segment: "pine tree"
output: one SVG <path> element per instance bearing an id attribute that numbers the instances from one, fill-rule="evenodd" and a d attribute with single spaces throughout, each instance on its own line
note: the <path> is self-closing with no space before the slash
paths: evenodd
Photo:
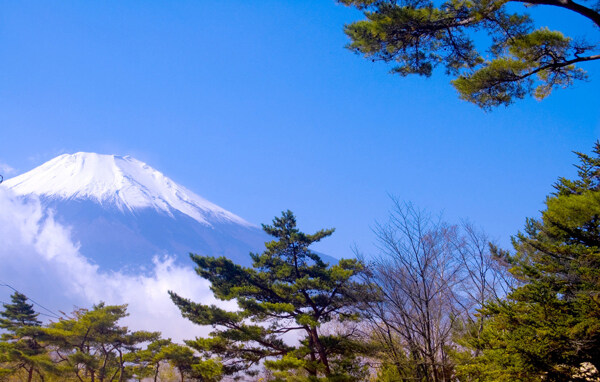
<path id="1" fill-rule="evenodd" d="M 149 378 L 151 378 L 153 382 L 157 382 L 160 370 L 161 364 L 164 363 L 164 357 L 162 351 L 164 348 L 172 344 L 171 339 L 157 339 L 149 344 L 145 349 L 141 349 L 137 351 L 129 353 L 125 356 L 125 360 L 130 364 L 130 374 L 136 379 L 140 381 Z"/>
<path id="2" fill-rule="evenodd" d="M 92 381 L 124 381 L 129 379 L 130 368 L 126 368 L 127 354 L 138 350 L 139 344 L 157 340 L 161 333 L 155 332 L 138 331 L 132 332 L 126 327 L 119 326 L 118 321 L 127 316 L 126 305 L 118 305 L 112 306 L 101 303 L 90 309 L 80 309 L 74 312 L 71 317 L 50 324 L 46 327 L 37 329 L 38 334 L 52 349 L 53 355 L 60 361 L 61 373 L 66 377 L 75 377 L 80 380 L 87 377 Z"/>
<path id="3" fill-rule="evenodd" d="M 572 12 L 594 27 L 600 27 L 600 3 L 596 0 L 504 0 L 500 1 L 480 0 L 463 1 L 459 0 L 434 1 L 414 0 L 337 0 L 344 4 L 355 7 L 364 12 L 365 19 L 348 24 L 344 30 L 351 40 L 349 48 L 373 61 L 378 60 L 395 64 L 391 72 L 405 76 L 411 74 L 430 76 L 436 67 L 443 66 L 448 74 L 456 77 L 453 83 L 461 98 L 486 109 L 500 105 L 507 105 L 528 95 L 541 99 L 549 95 L 554 89 L 568 87 L 578 80 L 586 79 L 587 75 L 579 64 L 600 59 L 598 52 L 598 41 L 585 41 L 583 37 L 571 38 L 560 32 L 543 27 L 535 29 L 533 19 L 520 8 L 516 7 L 515 3 L 545 6 Z M 476 38 L 478 31 L 489 35 L 489 39 Z M 488 41 L 490 45 L 478 47 Z"/>
<path id="4" fill-rule="evenodd" d="M 220 381 L 222 376 L 222 366 L 219 360 L 210 358 L 206 359 L 202 359 L 195 354 L 194 350 L 187 346 L 176 344 L 169 344 L 162 349 L 159 356 L 173 366 L 179 373 L 181 382 L 185 381 L 186 377 L 195 380 L 203 382 L 213 382 Z"/>
<path id="5" fill-rule="evenodd" d="M 172 343 L 170 339 L 159 339 L 149 344 L 145 349 L 127 354 L 126 359 L 130 366 L 132 376 L 138 380 L 149 380 L 158 381 L 160 372 L 166 366 L 170 365 L 179 374 L 179 378 L 182 382 L 186 380 L 196 380 L 204 382 L 215 382 L 221 380 L 222 372 L 221 364 L 218 359 L 201 359 L 190 347 L 178 344 Z"/>
<path id="6" fill-rule="evenodd" d="M 574 180 L 562 178 L 554 185 L 556 191 L 547 198 L 545 209 L 540 220 L 528 219 L 523 233 L 519 233 L 513 240 L 515 254 L 497 250 L 496 254 L 512 265 L 511 271 L 519 280 L 521 285 L 515 289 L 502 301 L 488 303 L 483 312 L 489 319 L 482 335 L 473 342 L 483 353 L 479 359 L 472 360 L 462 371 L 485 376 L 477 380 L 532 380 L 543 376 L 545 381 L 569 381 L 586 380 L 580 376 L 582 368 L 591 365 L 600 371 L 600 143 L 596 143 L 593 157 L 579 152 L 578 178 Z"/>
<path id="7" fill-rule="evenodd" d="M 16 292 L 11 295 L 12 304 L 3 304 L 4 311 L 0 312 L 0 328 L 4 329 L 13 334 L 20 328 L 26 326 L 40 326 L 41 322 L 36 318 L 40 315 L 33 310 L 33 304 L 28 304 L 27 302 L 28 298 L 24 295 L 18 292 Z"/>
<path id="8" fill-rule="evenodd" d="M 266 244 L 266 250 L 261 254 L 252 254 L 253 268 L 246 268 L 235 264 L 226 258 L 191 255 L 199 275 L 210 281 L 212 290 L 217 298 L 224 300 L 236 300 L 240 310 L 232 312 L 213 305 L 209 306 L 197 303 L 170 292 L 172 299 L 182 312 L 183 316 L 200 325 L 210 325 L 215 329 L 209 338 L 200 338 L 186 343 L 200 351 L 219 356 L 223 362 L 223 370 L 227 375 L 244 371 L 251 374 L 262 360 L 280 380 L 335 380 L 362 380 L 364 371 L 357 359 L 363 350 L 361 344 L 353 339 L 349 332 L 337 333 L 331 327 L 326 335 L 324 324 L 358 319 L 355 296 L 367 290 L 354 277 L 363 270 L 362 264 L 356 260 L 340 260 L 337 265 L 330 266 L 322 261 L 321 257 L 309 249 L 310 245 L 332 234 L 334 229 L 321 230 L 312 235 L 300 232 L 296 227 L 296 218 L 288 211 L 273 220 L 273 225 L 263 225 L 264 230 L 275 239 Z M 301 333 L 300 344 L 284 340 L 283 336 L 289 333 Z"/>
<path id="9" fill-rule="evenodd" d="M 37 318 L 39 314 L 33 309 L 33 305 L 27 303 L 28 297 L 18 292 L 11 294 L 11 304 L 3 304 L 4 309 L 0 314 L 0 328 L 5 329 L 6 333 L 2 333 L 0 347 L 0 354 L 2 354 L 2 359 L 4 374 L 14 374 L 24 370 L 28 382 L 32 381 L 35 375 L 42 376 L 43 370 L 52 369 L 52 363 L 47 355 L 45 350 L 39 342 L 37 337 L 29 333 L 30 328 L 40 327 L 41 323 Z"/>

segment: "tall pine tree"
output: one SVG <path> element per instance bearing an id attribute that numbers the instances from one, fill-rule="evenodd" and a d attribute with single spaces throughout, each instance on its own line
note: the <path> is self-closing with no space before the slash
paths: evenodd
<path id="1" fill-rule="evenodd" d="M 320 256 L 309 249 L 310 245 L 332 234 L 334 229 L 321 230 L 313 234 L 304 234 L 297 229 L 295 216 L 289 210 L 273 221 L 273 225 L 263 225 L 263 230 L 273 237 L 273 241 L 266 243 L 266 250 L 261 254 L 252 254 L 253 268 L 246 268 L 235 264 L 226 258 L 190 255 L 197 266 L 197 273 L 211 282 L 211 288 L 217 298 L 224 300 L 236 300 L 239 307 L 237 311 L 228 311 L 216 306 L 199 304 L 170 292 L 172 299 L 182 312 L 183 316 L 200 325 L 211 325 L 214 329 L 210 338 L 200 338 L 186 343 L 198 350 L 219 356 L 223 362 L 223 371 L 229 375 L 244 371 L 251 373 L 263 360 L 280 380 L 364 380 L 364 369 L 357 360 L 364 349 L 342 325 L 337 325 L 338 331 L 334 330 L 332 323 L 325 329 L 324 324 L 358 319 L 356 296 L 367 290 L 354 277 L 364 269 L 358 260 L 341 260 L 331 267 L 323 261 Z M 301 340 L 296 344 L 291 333 Z"/>

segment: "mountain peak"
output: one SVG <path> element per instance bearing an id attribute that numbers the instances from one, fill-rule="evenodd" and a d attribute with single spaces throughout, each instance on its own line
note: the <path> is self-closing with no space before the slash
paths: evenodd
<path id="1" fill-rule="evenodd" d="M 230 222 L 247 226 L 253 226 L 241 218 L 208 201 L 173 181 L 147 164 L 129 156 L 110 155 L 82 152 L 71 154 L 63 154 L 26 173 L 5 181 L 3 185 L 19 195 L 35 195 L 55 199 L 78 200 L 89 200 L 102 205 L 113 205 L 123 211 L 131 211 L 150 208 L 172 215 L 173 210 L 179 211 L 201 223 L 211 226 L 213 222 Z"/>

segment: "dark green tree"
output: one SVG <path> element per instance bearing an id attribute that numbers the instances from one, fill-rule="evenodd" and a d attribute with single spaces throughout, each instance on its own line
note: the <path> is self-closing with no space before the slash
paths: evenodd
<path id="1" fill-rule="evenodd" d="M 0 314 L 0 328 L 4 329 L 6 332 L 1 335 L 0 351 L 3 374 L 16 374 L 24 371 L 26 380 L 29 382 L 33 380 L 35 376 L 42 378 L 44 370 L 52 369 L 52 363 L 43 347 L 39 342 L 37 337 L 28 332 L 28 328 L 40 327 L 41 323 L 37 318 L 39 314 L 33 309 L 33 305 L 27 303 L 28 297 L 18 292 L 11 294 L 11 304 L 3 304 L 4 309 Z"/>
<path id="2" fill-rule="evenodd" d="M 512 239 L 515 250 L 513 254 L 495 249 L 496 254 L 511 265 L 511 271 L 521 283 L 503 301 L 489 302 L 482 312 L 488 319 L 482 334 L 471 341 L 472 346 L 480 351 L 481 356 L 471 359 L 459 368 L 459 372 L 479 378 L 473 380 L 538 380 L 542 377 L 548 381 L 570 381 L 585 380 L 583 371 L 600 370 L 600 143 L 596 143 L 592 156 L 577 152 L 580 161 L 577 180 L 561 178 L 554 186 L 556 191 L 547 198 L 546 207 L 540 220 L 528 219 L 524 231 Z"/>
<path id="3" fill-rule="evenodd" d="M 27 304 L 28 298 L 24 295 L 18 292 L 14 292 L 11 296 L 12 304 L 3 304 L 4 311 L 0 312 L 0 327 L 13 334 L 18 329 L 25 326 L 40 326 L 42 322 L 38 320 L 39 313 L 36 313 L 33 308 L 33 304 Z"/>
<path id="4" fill-rule="evenodd" d="M 337 0 L 342 3 L 362 10 L 367 19 L 346 25 L 345 32 L 351 38 L 350 49 L 370 59 L 395 63 L 392 72 L 405 76 L 411 74 L 430 76 L 436 67 L 443 66 L 448 74 L 457 77 L 452 81 L 461 98 L 486 109 L 500 105 L 507 105 L 528 95 L 541 99 L 547 96 L 556 88 L 569 86 L 576 80 L 586 79 L 586 73 L 576 64 L 600 59 L 597 49 L 598 40 L 592 42 L 567 37 L 563 33 L 543 27 L 536 28 L 531 17 L 522 11 L 515 12 L 516 7 L 509 7 L 511 3 L 557 7 L 582 15 L 582 21 L 600 28 L 600 2 L 596 0 L 475 0 L 446 0 L 442 2 L 427 0 Z M 475 40 L 491 42 L 486 53 L 476 48 Z M 487 33 L 488 37 L 476 38 L 476 32 Z"/>
<path id="5" fill-rule="evenodd" d="M 209 280 L 215 296 L 222 300 L 236 300 L 240 310 L 230 311 L 211 305 L 202 305 L 170 292 L 173 301 L 181 309 L 183 316 L 200 325 L 211 325 L 214 329 L 210 338 L 200 338 L 186 343 L 199 351 L 219 356 L 223 363 L 223 370 L 227 375 L 243 371 L 252 373 L 262 360 L 280 380 L 362 380 L 364 370 L 358 360 L 363 348 L 341 322 L 358 319 L 356 296 L 367 289 L 354 279 L 364 269 L 358 260 L 341 260 L 331 267 L 323 261 L 320 256 L 309 249 L 310 245 L 332 234 L 334 229 L 320 230 L 314 234 L 304 234 L 297 229 L 295 216 L 289 210 L 273 221 L 273 225 L 263 225 L 264 231 L 275 238 L 266 244 L 266 250 L 261 254 L 252 254 L 253 268 L 246 268 L 235 264 L 226 258 L 191 255 L 199 275 Z M 295 344 L 293 333 L 301 339 Z"/>

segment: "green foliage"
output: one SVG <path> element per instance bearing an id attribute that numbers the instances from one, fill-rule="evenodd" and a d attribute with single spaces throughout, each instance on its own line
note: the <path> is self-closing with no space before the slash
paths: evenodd
<path id="1" fill-rule="evenodd" d="M 546 98 L 556 87 L 567 87 L 577 80 L 586 79 L 585 72 L 574 65 L 580 62 L 600 59 L 600 55 L 588 54 L 595 49 L 595 45 L 565 37 L 562 33 L 544 28 L 534 29 L 533 22 L 528 15 L 508 12 L 506 4 L 510 2 L 525 2 L 521 0 L 506 0 L 494 2 L 489 0 L 447 0 L 439 5 L 429 0 L 338 0 L 343 4 L 363 10 L 366 19 L 346 25 L 345 31 L 352 41 L 347 48 L 370 59 L 394 63 L 392 72 L 404 76 L 410 74 L 430 76 L 436 67 L 443 66 L 448 74 L 458 77 L 452 82 L 459 93 L 460 97 L 485 109 L 501 105 L 507 105 L 530 94 L 539 99 Z M 558 0 L 529 0 L 528 3 L 550 5 L 565 8 L 583 15 L 600 27 L 600 15 L 597 9 L 587 8 L 582 5 Z M 492 42 L 485 54 L 475 48 L 475 34 L 481 31 L 486 32 Z"/>
<path id="2" fill-rule="evenodd" d="M 459 372 L 470 376 L 472 380 L 499 381 L 544 379 L 550 381 L 568 381 L 585 380 L 576 376 L 584 365 L 591 363 L 598 371 L 600 364 L 600 143 L 596 143 L 593 157 L 577 152 L 580 160 L 578 179 L 572 180 L 561 178 L 555 185 L 556 192 L 549 196 L 540 220 L 528 219 L 524 233 L 519 233 L 513 240 L 515 254 L 495 249 L 496 253 L 512 266 L 511 271 L 522 283 L 507 296 L 506 300 L 488 303 L 482 313 L 488 318 L 482 335 L 470 339 L 470 347 L 479 351 L 480 355 L 467 360 L 458 368 Z"/>
<path id="3" fill-rule="evenodd" d="M 41 322 L 37 318 L 39 314 L 34 311 L 33 305 L 27 303 L 28 298 L 24 295 L 18 292 L 16 292 L 11 295 L 12 304 L 3 304 L 4 311 L 0 313 L 0 328 L 4 329 L 11 333 L 15 333 L 19 328 L 27 326 L 40 326 Z"/>
<path id="4" fill-rule="evenodd" d="M 187 377 L 204 382 L 220 381 L 222 374 L 222 366 L 219 360 L 209 358 L 204 360 L 195 355 L 194 351 L 190 348 L 186 346 L 175 344 L 169 344 L 163 348 L 159 354 L 159 357 L 167 361 L 178 370 L 182 381 Z"/>
<path id="5" fill-rule="evenodd" d="M 482 330 L 470 326 L 467 330 L 460 331 L 461 337 L 456 339 L 457 344 L 461 347 L 451 353 L 455 364 L 455 373 L 459 381 L 475 381 L 479 382 L 490 381 L 505 382 L 516 381 L 531 382 L 540 380 L 540 374 L 535 372 L 518 353 L 514 345 L 519 345 L 520 335 L 506 332 L 510 328 L 501 320 L 490 320 L 485 323 Z"/>
<path id="6" fill-rule="evenodd" d="M 378 333 L 374 331 L 371 341 L 374 348 L 373 357 L 378 363 L 377 372 L 374 381 L 379 382 L 389 382 L 419 380 L 427 379 L 420 374 L 419 366 L 421 361 L 410 356 L 410 353 L 402 343 L 401 338 L 391 338 L 384 340 L 378 337 Z"/>
<path id="7" fill-rule="evenodd" d="M 0 314 L 4 318 L 1 324 L 10 331 L 2 335 L 0 346 L 0 380 L 5 381 L 99 381 L 151 380 L 155 381 L 190 380 L 213 382 L 220 380 L 222 372 L 220 363 L 218 359 L 203 360 L 189 347 L 172 343 L 170 339 L 159 339 L 159 332 L 131 331 L 126 327 L 119 326 L 118 321 L 127 316 L 126 305 L 110 306 L 101 303 L 90 309 L 78 309 L 71 316 L 42 327 L 31 305 L 26 303 L 27 297 L 17 293 L 13 297 L 13 304 L 5 304 L 5 311 Z M 143 349 L 143 343 L 150 343 Z"/>
<path id="8" fill-rule="evenodd" d="M 235 264 L 223 257 L 217 258 L 194 255 L 190 256 L 197 266 L 197 273 L 211 282 L 211 289 L 217 298 L 224 300 L 236 300 L 240 310 L 232 312 L 213 305 L 209 306 L 196 303 L 170 292 L 172 299 L 182 312 L 183 316 L 200 325 L 210 325 L 215 329 L 209 338 L 200 338 L 186 343 L 207 356 L 216 355 L 222 359 L 224 374 L 233 374 L 243 371 L 252 375 L 260 361 L 265 361 L 265 365 L 273 370 L 278 380 L 306 380 L 315 381 L 324 378 L 328 380 L 361 380 L 364 371 L 358 360 L 363 348 L 347 333 L 337 333 L 325 334 L 323 325 L 329 323 L 352 322 L 359 318 L 356 311 L 356 294 L 366 292 L 366 288 L 354 279 L 364 268 L 358 260 L 341 260 L 331 267 L 307 247 L 334 233 L 332 229 L 319 231 L 313 235 L 300 232 L 296 227 L 296 218 L 288 211 L 273 220 L 273 225 L 263 225 L 263 229 L 276 240 L 266 243 L 266 250 L 261 254 L 252 254 L 253 268 L 246 268 Z M 284 340 L 283 336 L 292 332 L 304 334 L 298 346 Z"/>
<path id="9" fill-rule="evenodd" d="M 27 303 L 27 297 L 19 292 L 15 292 L 11 297 L 12 304 L 3 304 L 4 309 L 0 314 L 0 328 L 7 330 L 1 335 L 0 350 L 0 377 L 20 374 L 24 374 L 24 380 L 31 381 L 36 377 L 42 375 L 43 371 L 53 369 L 53 365 L 45 350 L 38 340 L 37 336 L 29 334 L 30 331 L 40 326 L 41 322 L 37 319 L 38 315 L 33 309 L 33 305 Z"/>
<path id="10" fill-rule="evenodd" d="M 130 374 L 137 379 L 150 378 L 157 382 L 160 371 L 160 367 L 165 359 L 163 351 L 164 348 L 172 343 L 170 339 L 157 339 L 149 344 L 146 348 L 133 352 L 127 353 L 124 357 L 125 361 L 130 365 Z"/>
<path id="11" fill-rule="evenodd" d="M 112 381 L 117 378 L 121 381 L 129 378 L 129 373 L 131 369 L 126 367 L 126 354 L 139 350 L 137 346 L 142 343 L 156 340 L 160 334 L 156 332 L 150 332 L 140 331 L 132 332 L 126 327 L 117 326 L 118 321 L 126 316 L 126 305 L 111 306 L 100 303 L 90 310 L 81 309 L 74 312 L 73 316 L 48 325 L 47 327 L 39 328 L 32 332 L 39 336 L 44 343 L 52 349 L 52 353 L 59 361 L 60 368 L 59 372 L 66 377 L 75 376 L 80 380 Z"/>

